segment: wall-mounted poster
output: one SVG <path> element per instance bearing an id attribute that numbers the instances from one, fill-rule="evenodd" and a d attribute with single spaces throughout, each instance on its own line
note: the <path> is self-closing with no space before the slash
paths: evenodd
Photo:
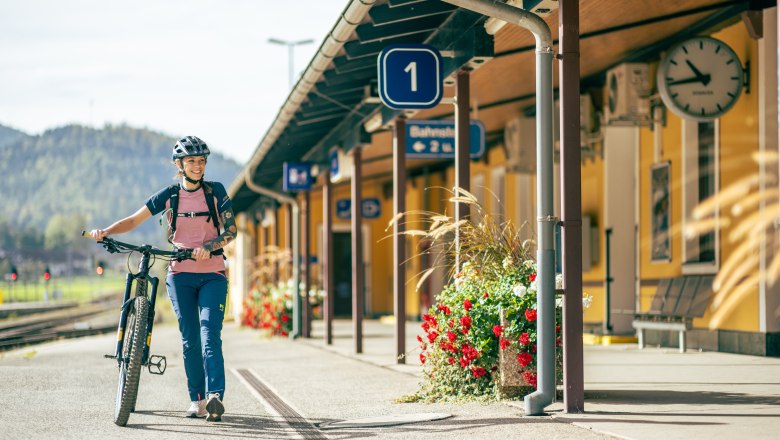
<path id="1" fill-rule="evenodd" d="M 671 261 L 671 241 L 669 232 L 671 220 L 670 189 L 670 162 L 666 162 L 654 165 L 651 169 L 651 216 L 652 238 L 651 261 L 656 262 L 666 262 Z"/>

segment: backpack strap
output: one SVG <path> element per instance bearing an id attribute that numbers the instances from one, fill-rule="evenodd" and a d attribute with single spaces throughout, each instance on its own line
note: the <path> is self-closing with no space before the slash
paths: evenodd
<path id="1" fill-rule="evenodd" d="M 178 216 L 178 208 L 179 194 L 180 184 L 174 184 L 169 187 L 169 195 L 171 214 L 171 218 L 169 230 L 169 234 L 168 241 L 172 243 L 173 236 L 175 232 L 176 228 L 176 224 Z"/>
<path id="2" fill-rule="evenodd" d="M 206 199 L 206 203 L 209 210 L 209 219 L 206 221 L 213 220 L 214 225 L 217 230 L 217 235 L 221 234 L 220 226 L 216 208 L 215 203 L 212 187 L 212 182 L 203 181 L 202 184 L 204 191 L 203 191 Z"/>

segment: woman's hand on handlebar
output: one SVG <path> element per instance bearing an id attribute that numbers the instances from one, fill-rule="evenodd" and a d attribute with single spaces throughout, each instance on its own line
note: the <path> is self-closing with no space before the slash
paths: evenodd
<path id="1" fill-rule="evenodd" d="M 96 241 L 102 241 L 102 240 L 110 235 L 108 231 L 103 229 L 92 229 L 88 234 L 90 237 Z"/>
<path id="2" fill-rule="evenodd" d="M 197 261 L 211 258 L 211 253 L 203 248 L 199 247 L 192 250 L 192 258 L 196 260 Z"/>

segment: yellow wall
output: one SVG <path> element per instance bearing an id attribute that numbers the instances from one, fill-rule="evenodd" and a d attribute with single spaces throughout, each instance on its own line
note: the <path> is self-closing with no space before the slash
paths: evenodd
<path id="1" fill-rule="evenodd" d="M 655 133 L 648 128 L 642 128 L 640 135 L 640 177 L 639 186 L 640 208 L 640 272 L 642 280 L 655 280 L 682 275 L 683 221 L 683 180 L 682 159 L 683 139 L 682 120 L 671 112 L 667 110 L 667 124 L 662 130 L 662 152 L 659 162 L 669 161 L 671 165 L 671 223 L 670 227 L 672 251 L 672 259 L 668 262 L 651 262 L 651 233 L 650 168 L 653 164 L 654 141 Z M 744 92 L 734 107 L 720 119 L 719 130 L 719 191 L 723 191 L 735 182 L 758 171 L 757 165 L 752 160 L 750 154 L 758 150 L 758 92 L 756 86 L 758 82 L 757 50 L 757 43 L 749 38 L 741 22 L 712 35 L 731 46 L 743 62 L 751 61 L 751 82 L 753 89 L 749 95 Z M 743 299 L 719 328 L 733 330 L 758 331 L 758 291 L 755 287 Z M 734 227 L 733 223 L 720 231 L 719 263 L 721 267 L 739 243 L 732 243 L 727 237 Z M 641 291 L 641 310 L 648 310 L 656 287 L 644 287 Z M 704 317 L 693 322 L 696 327 L 708 327 L 712 311 L 708 310 Z M 729 216 L 730 205 L 721 208 L 721 220 Z"/>

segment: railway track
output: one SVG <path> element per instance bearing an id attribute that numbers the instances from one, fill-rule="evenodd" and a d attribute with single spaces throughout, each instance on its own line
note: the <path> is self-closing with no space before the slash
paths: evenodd
<path id="1" fill-rule="evenodd" d="M 5 351 L 27 345 L 51 341 L 63 338 L 72 338 L 100 334 L 116 330 L 117 310 L 117 298 L 111 297 L 80 305 L 81 306 L 41 313 L 18 319 L 7 321 L 0 321 L 0 351 Z"/>

